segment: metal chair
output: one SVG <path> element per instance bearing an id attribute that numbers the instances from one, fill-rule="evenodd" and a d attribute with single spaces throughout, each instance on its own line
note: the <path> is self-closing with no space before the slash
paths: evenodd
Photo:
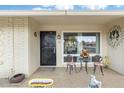
<path id="1" fill-rule="evenodd" d="M 67 65 L 66 72 L 67 72 L 69 68 L 69 73 L 70 75 L 72 70 L 73 72 L 73 68 L 75 68 L 75 72 L 77 72 L 76 67 L 76 65 L 74 61 L 73 63 L 73 59 L 72 55 L 68 55 L 67 58 Z"/>
<path id="2" fill-rule="evenodd" d="M 100 67 L 100 68 L 102 75 L 104 75 L 103 70 L 103 63 L 102 62 L 103 58 L 99 55 L 95 55 L 92 59 L 92 60 L 94 63 L 94 73 L 95 75 L 96 67 Z"/>

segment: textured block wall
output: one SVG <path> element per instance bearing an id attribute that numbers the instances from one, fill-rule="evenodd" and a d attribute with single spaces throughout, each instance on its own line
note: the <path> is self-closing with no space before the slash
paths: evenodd
<path id="1" fill-rule="evenodd" d="M 14 57 L 15 71 L 17 73 L 21 73 L 19 72 L 23 73 L 26 73 L 27 75 L 28 71 L 28 18 L 26 17 L 14 17 L 13 19 L 14 27 L 13 25 L 14 37 Z"/>
<path id="2" fill-rule="evenodd" d="M 12 23 L 12 18 L 8 17 L 0 17 L 0 77 L 7 77 L 9 74 L 13 64 L 12 65 L 13 61 L 13 32 L 12 28 L 13 30 Z"/>
<path id="3" fill-rule="evenodd" d="M 13 71 L 16 73 L 20 72 L 23 73 L 28 74 L 28 66 L 27 68 L 28 64 L 28 17 L 0 17 L 0 77 L 8 77 L 11 73 Z"/>

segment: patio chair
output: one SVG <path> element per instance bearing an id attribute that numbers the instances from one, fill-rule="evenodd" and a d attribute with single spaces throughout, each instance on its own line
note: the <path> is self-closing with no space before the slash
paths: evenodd
<path id="1" fill-rule="evenodd" d="M 69 73 L 70 75 L 74 68 L 76 73 L 77 72 L 76 67 L 76 65 L 74 61 L 73 63 L 73 59 L 72 55 L 68 55 L 67 58 L 67 63 L 66 72 L 67 72 L 69 68 Z"/>
<path id="2" fill-rule="evenodd" d="M 102 62 L 103 58 L 99 55 L 95 55 L 92 59 L 92 60 L 94 63 L 94 73 L 95 75 L 96 67 L 100 67 L 100 68 L 102 75 L 104 75 L 103 70 L 103 63 Z"/>

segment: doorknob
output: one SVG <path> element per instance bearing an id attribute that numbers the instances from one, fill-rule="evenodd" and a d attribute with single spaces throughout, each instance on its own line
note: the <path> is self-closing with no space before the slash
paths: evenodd
<path id="1" fill-rule="evenodd" d="M 53 50 L 54 48 L 53 52 L 54 54 L 56 50 L 54 46 Z"/>

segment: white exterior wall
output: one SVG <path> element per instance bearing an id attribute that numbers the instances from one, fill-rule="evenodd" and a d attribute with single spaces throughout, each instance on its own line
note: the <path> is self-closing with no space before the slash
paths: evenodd
<path id="1" fill-rule="evenodd" d="M 28 18 L 26 17 L 0 17 L 0 78 L 6 78 L 11 74 L 13 73 L 11 72 L 19 73 L 23 73 L 27 75 L 28 75 L 28 49 L 27 51 L 28 47 Z"/>
<path id="2" fill-rule="evenodd" d="M 106 56 L 108 52 L 107 48 L 106 37 L 106 31 L 105 26 L 97 25 L 44 25 L 46 26 L 42 25 L 39 26 L 39 23 L 29 17 L 0 17 L 0 58 L 0 77 L 8 77 L 14 69 L 15 73 L 23 73 L 27 75 L 28 76 L 32 74 L 40 65 L 40 33 L 37 31 L 57 31 L 57 33 L 61 33 L 62 36 L 63 32 L 76 32 L 74 31 L 81 32 L 100 32 L 101 37 L 100 40 L 101 54 L 104 56 Z M 56 49 L 57 67 L 60 67 L 65 66 L 67 65 L 63 64 L 63 38 L 59 39 L 61 40 L 56 39 Z M 37 32 L 37 37 L 34 37 L 34 32 Z"/>
<path id="3" fill-rule="evenodd" d="M 29 65 L 29 75 L 30 75 L 39 68 L 40 64 L 40 43 L 39 39 L 40 41 L 39 28 L 39 23 L 38 23 L 34 20 L 31 18 L 30 17 L 28 23 L 29 21 L 29 29 L 28 34 L 29 36 L 28 41 L 29 39 L 28 45 L 29 43 L 28 51 L 29 49 L 28 55 L 29 63 L 28 67 Z M 34 36 L 34 32 L 37 32 L 37 37 Z"/>
<path id="4" fill-rule="evenodd" d="M 123 52 L 124 48 L 124 39 L 123 42 L 120 44 L 121 45 L 116 48 L 113 48 L 109 46 L 108 49 L 109 57 L 111 61 L 111 69 L 112 69 L 120 73 L 120 74 L 124 74 L 124 50 Z M 108 32 L 112 26 L 115 25 L 120 25 L 122 29 L 123 32 L 124 30 L 124 18 L 120 18 L 122 19 L 116 20 L 108 24 Z"/>
<path id="5" fill-rule="evenodd" d="M 1 78 L 5 77 L 9 77 L 8 76 L 10 73 L 12 67 L 13 59 L 13 31 L 12 27 L 13 29 L 12 24 L 12 18 L 6 17 L 0 17 L 0 76 Z"/>
<path id="6" fill-rule="evenodd" d="M 108 55 L 107 52 L 108 54 L 107 49 L 106 35 L 106 31 L 105 27 L 106 28 L 105 26 L 97 25 L 41 25 L 40 30 L 41 31 L 56 31 L 57 33 L 61 33 L 61 37 L 64 31 L 65 32 L 100 32 L 100 48 L 102 49 L 100 49 L 102 56 L 106 56 Z M 56 57 L 57 67 L 62 67 L 67 65 L 65 64 L 63 64 L 63 38 L 62 36 L 61 40 L 56 39 Z M 92 67 L 92 64 L 91 65 Z"/>
<path id="7" fill-rule="evenodd" d="M 24 74 L 28 75 L 28 49 L 27 51 L 28 47 L 28 17 L 15 17 L 13 18 L 14 28 L 13 26 L 14 34 L 14 61 L 15 69 L 15 73 L 26 73 Z"/>

